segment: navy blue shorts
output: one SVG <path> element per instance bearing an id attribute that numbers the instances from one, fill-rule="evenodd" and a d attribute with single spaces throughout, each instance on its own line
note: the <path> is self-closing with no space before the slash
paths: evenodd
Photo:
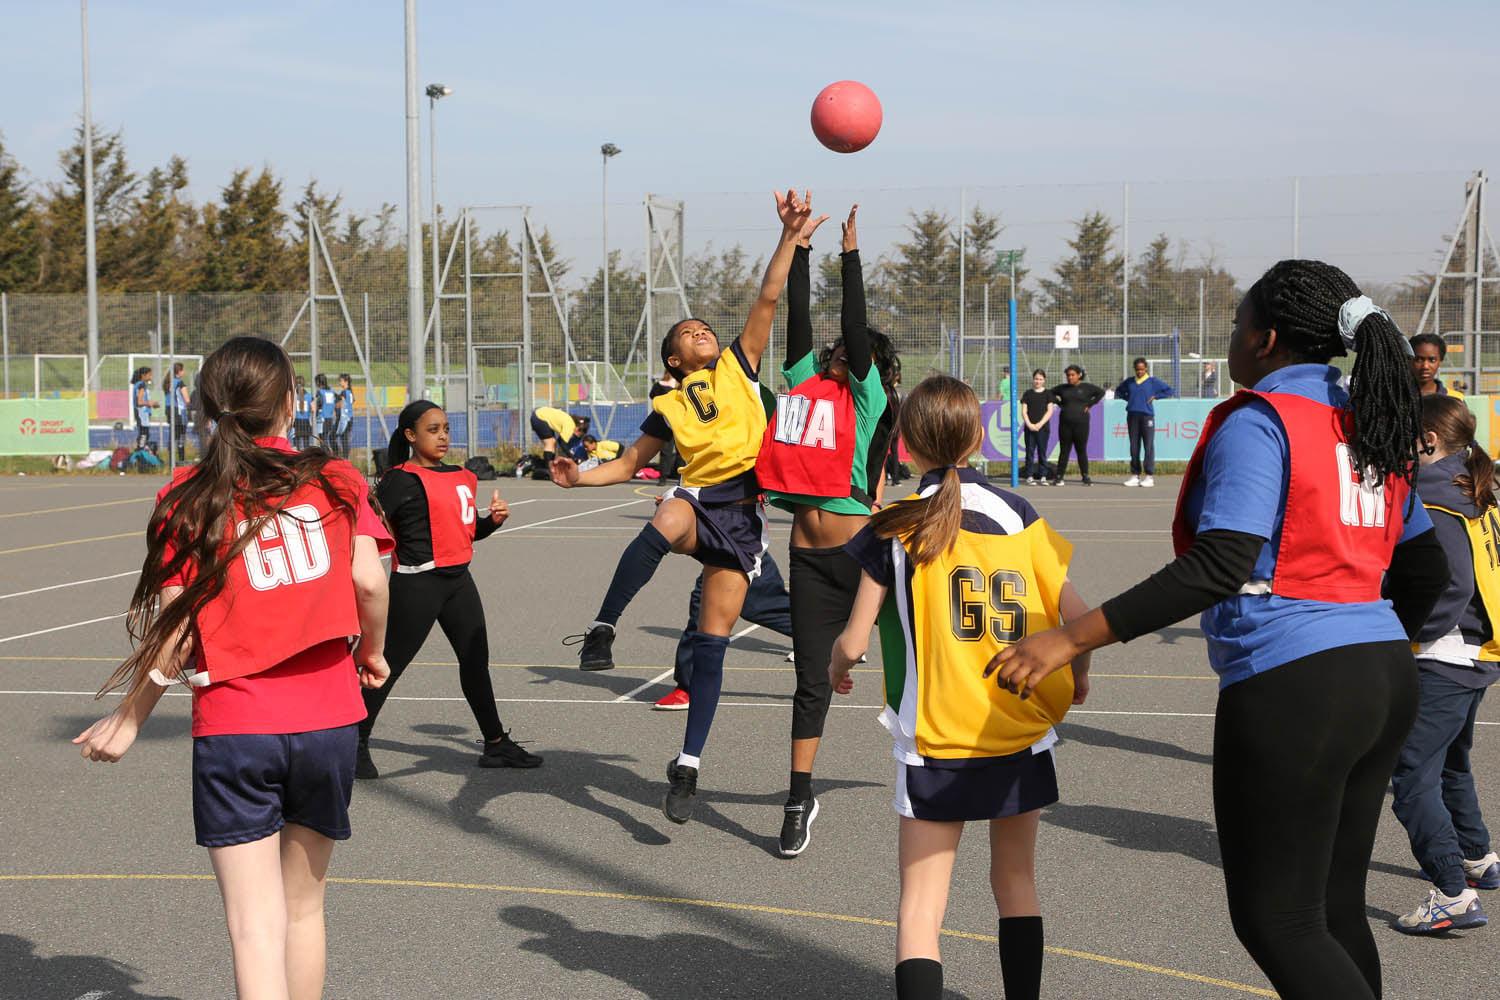
<path id="1" fill-rule="evenodd" d="M 760 575 L 763 560 L 769 548 L 768 522 L 761 502 L 715 504 L 702 502 L 697 496 L 698 488 L 678 486 L 664 494 L 664 499 L 679 498 L 691 504 L 696 515 L 697 548 L 691 556 L 704 565 L 741 570 L 752 580 Z"/>
<path id="2" fill-rule="evenodd" d="M 193 810 L 197 844 L 206 847 L 222 847 L 257 841 L 278 832 L 287 823 L 299 824 L 336 841 L 350 838 L 349 805 L 353 786 L 357 740 L 357 724 L 289 735 L 244 734 L 195 737 L 193 741 Z"/>
<path id="3" fill-rule="evenodd" d="M 530 417 L 530 424 L 531 428 L 541 441 L 558 438 L 558 432 L 549 424 L 533 412 Z"/>
<path id="4" fill-rule="evenodd" d="M 910 818 L 943 822 L 989 820 L 1019 815 L 1057 803 L 1059 796 L 1053 753 L 1050 748 L 1037 753 L 1027 750 L 1003 757 L 976 760 L 963 767 L 917 766 L 899 762 L 895 803 L 897 813 Z"/>

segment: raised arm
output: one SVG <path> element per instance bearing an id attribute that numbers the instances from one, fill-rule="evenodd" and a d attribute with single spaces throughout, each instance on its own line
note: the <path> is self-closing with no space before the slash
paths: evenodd
<path id="1" fill-rule="evenodd" d="M 856 224 L 857 203 L 851 207 L 847 221 L 843 225 L 841 268 L 842 299 L 841 308 L 841 330 L 847 354 L 849 371 L 861 382 L 868 377 L 872 362 L 861 261 L 859 253 Z"/>
<path id="2" fill-rule="evenodd" d="M 603 463 L 586 472 L 580 472 L 576 460 L 559 455 L 553 462 L 551 468 L 551 477 L 554 484 L 564 488 L 605 486 L 627 482 L 642 468 L 655 458 L 665 443 L 663 439 L 648 434 L 644 434 L 622 451 L 618 459 Z"/>
<path id="3" fill-rule="evenodd" d="M 769 262 L 756 299 L 752 305 L 739 341 L 741 351 L 752 369 L 758 370 L 769 339 L 777 303 L 786 284 L 798 238 L 811 217 L 810 192 L 799 198 L 793 189 L 785 193 L 775 192 L 777 211 L 783 226 L 782 232 Z"/>
<path id="4" fill-rule="evenodd" d="M 787 280 L 787 292 L 788 306 L 787 315 L 785 364 L 789 367 L 803 358 L 812 351 L 812 327 L 810 307 L 810 234 L 804 226 L 805 235 L 800 235 L 794 253 Z"/>

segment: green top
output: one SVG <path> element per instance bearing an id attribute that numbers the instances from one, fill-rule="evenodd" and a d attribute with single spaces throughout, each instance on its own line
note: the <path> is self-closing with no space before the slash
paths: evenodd
<path id="1" fill-rule="evenodd" d="M 866 468 L 870 443 L 877 425 L 887 406 L 887 398 L 878 367 L 872 364 L 865 379 L 861 381 L 850 372 L 847 380 L 852 392 L 856 418 L 855 435 L 855 448 L 851 473 L 851 487 L 867 490 L 868 481 Z M 766 495 L 769 502 L 778 508 L 793 512 L 799 506 L 821 509 L 836 514 L 868 515 L 869 508 L 853 496 L 839 497 L 820 497 L 767 490 Z M 815 352 L 809 352 L 795 363 L 783 367 L 782 374 L 788 385 L 795 387 L 818 374 L 817 359 Z"/>

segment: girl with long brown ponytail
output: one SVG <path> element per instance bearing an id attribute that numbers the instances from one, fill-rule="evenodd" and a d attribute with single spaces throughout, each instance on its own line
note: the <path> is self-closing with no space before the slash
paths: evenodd
<path id="1" fill-rule="evenodd" d="M 937 1000 L 943 993 L 938 943 L 957 846 L 966 821 L 988 821 L 991 847 L 991 882 L 999 914 L 999 946 L 1005 997 L 1013 1000 L 1039 997 L 1044 937 L 1035 883 L 1034 854 L 1040 809 L 1058 801 L 1053 726 L 1088 694 L 1088 655 L 1048 679 L 1032 698 L 1022 702 L 983 680 L 983 668 L 990 656 L 1028 634 L 1082 616 L 1088 609 L 1066 577 L 1072 547 L 1021 497 L 993 486 L 963 461 L 978 448 L 983 433 L 978 401 L 970 387 L 949 376 L 932 376 L 916 387 L 902 405 L 897 427 L 922 477 L 917 494 L 880 510 L 846 547 L 863 572 L 848 623 L 833 649 L 829 680 L 840 695 L 853 690 L 849 671 L 865 651 L 878 618 L 884 662 L 885 708 L 880 719 L 894 740 L 901 882 L 896 979 L 898 1000 Z"/>
<path id="2" fill-rule="evenodd" d="M 239 997 L 301 999 L 321 996 L 325 963 L 323 892 L 333 844 L 350 836 L 348 809 L 355 767 L 356 725 L 365 715 L 360 687 L 378 687 L 389 673 L 382 656 L 388 591 L 379 553 L 390 548 L 391 539 L 371 506 L 365 481 L 350 465 L 318 449 L 296 453 L 285 438 L 295 412 L 293 368 L 287 355 L 270 340 L 232 338 L 205 360 L 197 382 L 204 415 L 215 424 L 199 464 L 182 469 L 160 493 L 147 528 L 147 553 L 126 620 L 135 649 L 99 692 L 125 691 L 120 706 L 74 739 L 89 760 L 113 762 L 123 757 L 168 685 L 182 682 L 192 691 L 193 801 L 196 840 L 206 847 L 224 900 Z"/>

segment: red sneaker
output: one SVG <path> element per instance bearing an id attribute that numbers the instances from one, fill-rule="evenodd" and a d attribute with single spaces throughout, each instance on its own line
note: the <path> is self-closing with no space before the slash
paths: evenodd
<path id="1" fill-rule="evenodd" d="M 653 708 L 662 711 L 677 711 L 688 710 L 690 703 L 690 696 L 688 690 L 681 688 L 676 688 L 670 693 L 655 702 Z"/>

